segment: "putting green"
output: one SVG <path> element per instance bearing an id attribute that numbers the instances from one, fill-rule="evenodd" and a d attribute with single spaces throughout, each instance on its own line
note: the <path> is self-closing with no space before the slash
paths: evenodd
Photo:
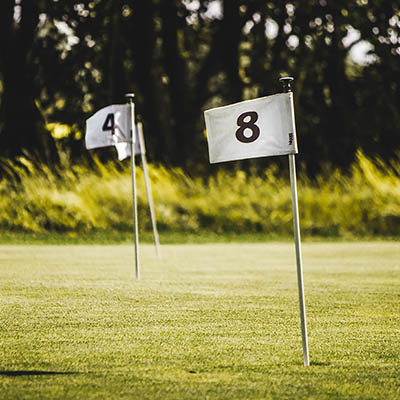
<path id="1" fill-rule="evenodd" d="M 0 399 L 118 399 L 300 399 L 400 399 L 400 244 L 396 242 L 356 242 L 351 243 L 303 243 L 303 269 L 311 367 L 303 367 L 294 244 L 288 243 L 244 243 L 161 246 L 163 259 L 158 260 L 151 245 L 140 246 L 141 280 L 135 281 L 133 245 L 22 246 L 8 245 L 0 246 Z"/>

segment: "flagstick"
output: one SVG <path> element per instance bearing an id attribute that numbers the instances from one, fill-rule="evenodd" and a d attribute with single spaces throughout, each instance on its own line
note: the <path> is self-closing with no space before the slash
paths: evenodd
<path id="1" fill-rule="evenodd" d="M 289 160 L 290 174 L 292 198 L 293 215 L 294 233 L 296 248 L 297 275 L 298 281 L 299 302 L 302 333 L 304 365 L 309 367 L 308 341 L 307 334 L 306 318 L 304 294 L 301 251 L 300 229 L 299 222 L 298 202 L 297 193 L 296 177 L 295 156 L 294 154 L 289 154 Z"/>
<path id="2" fill-rule="evenodd" d="M 124 96 L 129 100 L 130 109 L 131 125 L 132 129 L 131 134 L 131 168 L 132 182 L 133 212 L 134 231 L 135 251 L 135 262 L 136 276 L 136 280 L 140 280 L 139 259 L 139 247 L 138 238 L 139 234 L 138 229 L 138 219 L 137 206 L 136 183 L 136 172 L 135 155 L 135 151 L 134 147 L 135 143 L 134 129 L 135 125 L 134 110 L 134 105 L 133 101 L 134 95 L 133 93 L 129 93 Z"/>
<path id="3" fill-rule="evenodd" d="M 303 278 L 302 268 L 301 247 L 300 230 L 299 219 L 298 202 L 296 178 L 295 155 L 293 154 L 289 154 L 289 161 L 290 175 L 292 199 L 293 216 L 294 234 L 296 250 L 297 273 L 299 298 L 300 312 L 302 335 L 304 365 L 309 367 L 309 361 L 308 342 L 306 320 L 304 293 Z M 292 92 L 291 87 L 291 81 L 293 81 L 293 77 L 287 77 L 279 79 L 283 83 L 284 93 Z"/>
<path id="4" fill-rule="evenodd" d="M 155 244 L 156 254 L 158 258 L 161 258 L 160 251 L 159 238 L 156 223 L 155 213 L 153 199 L 148 170 L 145 145 L 143 131 L 143 127 L 141 122 L 138 122 L 137 126 L 138 128 L 138 133 L 143 169 L 145 182 L 146 192 L 150 210 L 150 214 L 152 223 L 153 233 Z"/>

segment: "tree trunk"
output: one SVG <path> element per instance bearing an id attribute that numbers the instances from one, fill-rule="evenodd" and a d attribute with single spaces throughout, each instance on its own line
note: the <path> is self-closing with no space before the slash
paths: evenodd
<path id="1" fill-rule="evenodd" d="M 193 115 L 194 111 L 192 105 L 193 101 L 188 87 L 187 70 L 185 62 L 178 48 L 179 35 L 183 36 L 183 32 L 179 25 L 178 8 L 175 1 L 171 2 L 163 1 L 160 7 L 160 12 L 162 20 L 162 30 L 164 67 L 169 80 L 168 86 L 169 92 L 170 102 L 172 137 L 174 141 L 174 156 L 173 163 L 184 166 L 189 164 L 191 159 L 191 148 L 193 151 L 195 136 L 195 119 Z"/>
<path id="2" fill-rule="evenodd" d="M 19 22 L 14 21 L 14 0 L 2 0 L 0 8 L 1 42 L 0 48 L 3 89 L 1 108 L 2 125 L 0 135 L 0 144 L 3 156 L 14 157 L 23 154 L 24 150 L 47 161 L 56 157 L 54 142 L 45 128 L 44 119 L 35 103 L 34 72 L 33 46 L 38 20 L 39 10 L 36 2 L 27 0 L 21 2 L 21 17 Z"/>
<path id="3" fill-rule="evenodd" d="M 168 162 L 171 150 L 165 132 L 168 125 L 166 119 L 162 117 L 163 113 L 160 106 L 161 102 L 161 76 L 157 72 L 156 52 L 155 13 L 155 7 L 152 0 L 143 1 L 141 0 L 135 0 L 133 7 L 133 16 L 130 24 L 128 27 L 128 36 L 130 39 L 130 44 L 133 54 L 133 61 L 134 67 L 133 71 L 134 81 L 138 88 L 137 98 L 135 101 L 137 114 L 143 121 L 146 139 L 146 143 L 148 150 L 153 157 L 159 161 Z"/>
<path id="4" fill-rule="evenodd" d="M 239 50 L 241 35 L 241 30 L 242 26 L 239 13 L 240 1 L 238 0 L 224 0 L 223 5 L 223 12 L 224 16 L 223 23 L 223 39 L 221 43 L 220 51 L 221 63 L 223 71 L 226 73 L 227 80 L 226 91 L 226 100 L 228 103 L 237 102 L 242 100 L 242 82 L 239 75 L 239 69 L 240 57 Z"/>
<path id="5" fill-rule="evenodd" d="M 122 20 L 122 5 L 120 0 L 113 0 L 106 3 L 109 10 L 110 20 L 109 24 L 108 47 L 108 63 L 107 61 L 108 72 L 106 76 L 108 91 L 107 95 L 109 104 L 121 103 L 124 95 L 127 90 L 125 80 L 124 65 L 125 55 L 122 48 L 123 44 L 123 35 L 121 31 Z"/>

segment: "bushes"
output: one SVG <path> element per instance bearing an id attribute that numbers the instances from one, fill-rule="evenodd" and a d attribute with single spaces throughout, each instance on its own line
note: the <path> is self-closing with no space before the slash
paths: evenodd
<path id="1" fill-rule="evenodd" d="M 51 231 L 80 233 L 95 230 L 132 231 L 132 198 L 129 162 L 102 164 L 95 158 L 92 165 L 71 165 L 64 156 L 64 163 L 56 170 L 50 170 L 46 165 L 35 165 L 26 158 L 21 158 L 18 165 L 7 162 L 8 168 L 17 178 L 0 180 L 0 227 L 4 230 L 14 231 L 43 232 Z M 228 172 L 221 169 L 216 175 L 205 179 L 188 177 L 182 170 L 149 165 L 159 231 L 197 232 L 207 230 L 220 233 L 239 233 L 262 232 L 271 236 L 288 236 L 292 234 L 292 215 L 290 185 L 287 177 L 283 177 L 276 167 L 270 167 L 261 175 L 247 174 L 242 171 Z M 313 181 L 302 175 L 298 179 L 298 184 L 301 230 L 304 235 L 333 236 L 400 236 L 400 195 L 399 160 L 386 164 L 379 160 L 373 162 L 359 152 L 357 159 L 347 175 L 337 170 L 327 169 Z M 139 225 L 142 230 L 151 230 L 142 170 L 138 168 L 137 173 L 139 216 Z"/>

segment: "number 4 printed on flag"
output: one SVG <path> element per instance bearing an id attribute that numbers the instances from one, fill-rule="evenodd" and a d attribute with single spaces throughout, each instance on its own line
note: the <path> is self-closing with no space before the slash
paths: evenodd
<path id="1" fill-rule="evenodd" d="M 105 131 L 111 131 L 114 136 L 115 132 L 115 114 L 113 113 L 109 113 L 106 118 L 102 127 L 102 130 Z"/>

